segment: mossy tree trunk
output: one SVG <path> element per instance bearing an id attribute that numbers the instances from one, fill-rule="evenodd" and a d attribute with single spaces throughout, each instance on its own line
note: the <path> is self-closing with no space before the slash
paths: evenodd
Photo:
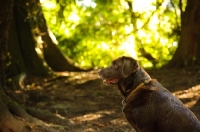
<path id="1" fill-rule="evenodd" d="M 9 37 L 9 27 L 12 15 L 13 9 L 14 0 L 0 0 L 0 29 L 0 132 L 40 132 L 38 131 L 45 132 L 43 131 L 53 132 L 58 131 L 53 128 L 47 125 L 42 121 L 28 114 L 24 108 L 25 107 L 22 107 L 11 98 L 8 95 L 8 90 L 6 89 L 5 76 L 5 66 L 7 54 L 7 48 L 6 48 L 8 41 Z M 49 115 L 53 121 L 57 119 L 57 123 L 58 122 L 62 121 L 66 123 L 69 120 L 64 120 L 58 119 L 49 114 Z M 43 114 L 39 114 L 43 117 L 44 111 Z M 35 114 L 34 110 L 32 113 Z"/>
<path id="2" fill-rule="evenodd" d="M 10 69 L 9 69 L 15 77 L 15 74 L 19 74 L 22 72 L 24 72 L 29 75 L 38 76 L 47 76 L 49 75 L 47 67 L 44 66 L 43 61 L 38 55 L 35 49 L 36 42 L 33 35 L 31 30 L 31 26 L 27 18 L 28 18 L 27 5 L 28 0 L 17 0 L 14 5 L 12 23 L 11 21 L 11 26 L 9 32 L 11 34 L 9 38 L 8 48 L 10 55 L 11 62 Z"/>
<path id="3" fill-rule="evenodd" d="M 53 35 L 47 25 L 42 9 L 41 5 L 39 0 L 34 0 L 36 1 L 29 2 L 29 8 L 32 9 L 30 12 L 37 12 L 36 14 L 32 14 L 37 20 L 36 24 L 34 28 L 38 28 L 38 32 L 40 33 L 37 33 L 42 39 L 43 55 L 46 62 L 50 68 L 54 71 L 60 72 L 65 71 L 84 71 L 84 70 L 80 68 L 75 66 L 70 59 L 64 56 L 60 50 L 50 34 L 52 34 Z"/>
<path id="4" fill-rule="evenodd" d="M 20 48 L 20 44 L 18 43 L 20 43 L 18 37 L 16 24 L 15 17 L 14 13 L 12 13 L 12 17 L 11 22 L 9 27 L 9 31 L 8 48 L 8 52 L 7 63 L 11 63 L 8 66 L 7 70 L 9 73 L 9 77 L 12 77 L 24 72 L 26 72 L 27 69 L 26 68 L 22 55 Z"/>
<path id="5" fill-rule="evenodd" d="M 168 64 L 167 67 L 182 67 L 187 66 L 200 65 L 200 1 L 198 0 L 187 0 L 187 5 L 185 10 L 186 11 L 182 13 L 181 24 L 181 34 L 180 41 L 178 45 L 178 47 L 172 59 Z"/>
<path id="6" fill-rule="evenodd" d="M 7 0 L 9 1 L 0 0 L 1 4 L 0 5 L 0 90 L 1 90 L 6 86 L 5 83 L 5 66 L 7 48 L 6 45 L 7 47 L 8 34 L 8 30 L 11 17 L 13 5 L 14 0 Z"/>
<path id="7" fill-rule="evenodd" d="M 13 132 L 27 131 L 27 129 L 25 129 L 25 125 L 23 125 L 23 123 L 14 118 L 10 112 L 6 104 L 6 103 L 10 101 L 8 97 L 5 93 L 4 90 L 6 86 L 5 83 L 5 67 L 6 51 L 7 51 L 6 47 L 8 39 L 8 31 L 10 20 L 12 15 L 12 11 L 14 0 L 0 0 L 0 22 L 0 112 L 0 131 L 3 132 Z"/>

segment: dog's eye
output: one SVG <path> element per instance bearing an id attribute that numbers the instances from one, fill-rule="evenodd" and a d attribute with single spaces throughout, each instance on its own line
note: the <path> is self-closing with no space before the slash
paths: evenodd
<path id="1" fill-rule="evenodd" d="M 112 63 L 113 67 L 117 68 L 119 66 L 115 64 L 117 63 L 113 63 L 113 65 Z"/>

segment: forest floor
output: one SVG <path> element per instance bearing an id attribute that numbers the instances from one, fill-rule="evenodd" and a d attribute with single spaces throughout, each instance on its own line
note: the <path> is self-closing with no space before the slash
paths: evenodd
<path id="1" fill-rule="evenodd" d="M 13 96 L 18 102 L 27 108 L 28 113 L 36 117 L 45 122 L 48 127 L 52 127 L 55 131 L 62 132 L 135 132 L 133 128 L 129 125 L 124 116 L 122 112 L 122 106 L 121 102 L 123 98 L 116 86 L 108 85 L 104 85 L 101 80 L 98 76 L 96 71 L 90 71 L 92 72 L 68 73 L 63 73 L 62 76 L 57 76 L 53 78 L 45 79 L 35 79 L 32 83 L 25 86 L 23 90 L 14 90 L 15 96 Z M 165 87 L 176 96 L 188 107 L 194 112 L 196 116 L 200 119 L 200 67 L 190 68 L 175 70 L 147 70 L 151 77 L 157 79 Z M 32 111 L 30 110 L 38 110 L 38 112 Z M 42 131 L 48 132 L 46 130 Z"/>

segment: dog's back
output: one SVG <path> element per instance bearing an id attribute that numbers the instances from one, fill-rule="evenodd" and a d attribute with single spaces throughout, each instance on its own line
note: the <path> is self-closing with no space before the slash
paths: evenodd
<path id="1" fill-rule="evenodd" d="M 145 86 L 136 92 L 132 98 L 132 99 L 127 105 L 124 111 L 125 115 L 127 119 L 131 124 L 132 126 L 142 132 L 196 132 L 200 132 L 200 124 L 198 120 L 194 114 L 187 108 L 183 105 L 181 101 L 174 96 L 166 89 L 159 83 L 155 80 L 153 80 L 146 86 Z M 151 89 L 156 89 L 154 90 L 149 90 Z"/>

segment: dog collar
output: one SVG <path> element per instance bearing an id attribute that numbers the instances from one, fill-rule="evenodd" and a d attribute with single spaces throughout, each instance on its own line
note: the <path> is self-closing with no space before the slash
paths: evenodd
<path id="1" fill-rule="evenodd" d="M 142 87 L 143 85 L 148 84 L 151 80 L 151 78 L 144 80 L 144 82 L 143 82 L 137 86 L 134 90 L 133 89 L 129 95 L 128 93 L 128 96 L 123 100 L 122 101 L 123 108 L 122 111 L 124 111 L 124 109 L 127 103 L 130 99 L 131 97 L 135 92 L 136 91 Z"/>

